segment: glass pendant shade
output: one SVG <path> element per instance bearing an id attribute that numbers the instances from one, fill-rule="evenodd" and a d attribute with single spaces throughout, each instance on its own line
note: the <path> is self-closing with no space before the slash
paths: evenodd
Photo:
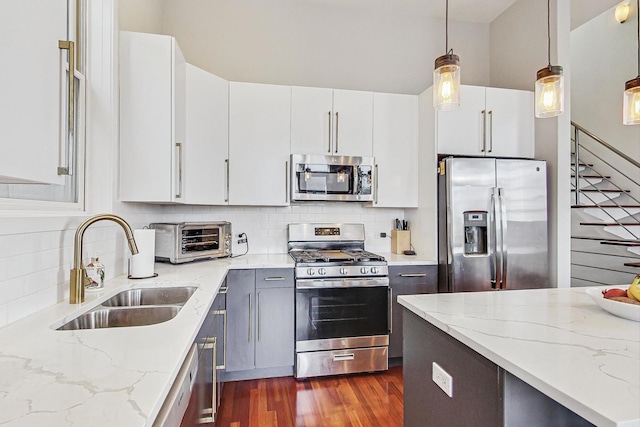
<path id="1" fill-rule="evenodd" d="M 639 77 L 626 82 L 625 87 L 623 107 L 623 124 L 628 125 L 640 125 L 640 75 Z"/>
<path id="2" fill-rule="evenodd" d="M 448 54 L 437 58 L 435 62 L 435 66 L 433 78 L 434 85 L 433 100 L 434 109 L 441 111 L 451 110 L 460 107 L 460 68 L 458 55 Z"/>
<path id="3" fill-rule="evenodd" d="M 562 114 L 564 110 L 564 85 L 563 70 L 561 66 L 550 66 L 538 71 L 537 76 L 537 80 L 535 84 L 535 116 L 538 118 L 545 118 L 554 117 Z"/>

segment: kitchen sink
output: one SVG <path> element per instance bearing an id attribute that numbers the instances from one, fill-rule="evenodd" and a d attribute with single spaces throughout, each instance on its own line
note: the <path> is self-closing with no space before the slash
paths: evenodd
<path id="1" fill-rule="evenodd" d="M 180 310 L 182 306 L 170 305 L 163 306 L 152 306 L 100 308 L 83 314 L 58 328 L 56 330 L 67 330 L 90 329 L 122 327 L 151 325 L 167 321 L 175 317 Z"/>
<path id="2" fill-rule="evenodd" d="M 151 288 L 130 289 L 120 292 L 102 303 L 102 306 L 111 307 L 161 305 L 184 305 L 197 289 L 197 287 L 188 286 L 190 287 L 173 287 Z"/>

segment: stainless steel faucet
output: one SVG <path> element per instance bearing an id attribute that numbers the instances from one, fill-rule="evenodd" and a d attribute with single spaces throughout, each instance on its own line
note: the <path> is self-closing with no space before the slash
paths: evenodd
<path id="1" fill-rule="evenodd" d="M 85 285 L 87 278 L 86 270 L 82 264 L 82 258 L 83 236 L 86 229 L 92 224 L 98 221 L 105 220 L 109 220 L 115 222 L 120 225 L 123 229 L 127 238 L 130 250 L 133 255 L 138 254 L 138 249 L 133 234 L 132 230 L 128 223 L 120 217 L 112 214 L 98 214 L 89 218 L 79 225 L 75 233 L 74 246 L 74 261 L 70 276 L 70 285 L 69 304 L 76 304 L 84 302 L 85 292 Z"/>

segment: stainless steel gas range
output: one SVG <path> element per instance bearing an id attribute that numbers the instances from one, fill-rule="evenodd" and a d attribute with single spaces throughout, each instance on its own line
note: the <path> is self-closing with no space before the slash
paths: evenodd
<path id="1" fill-rule="evenodd" d="M 295 261 L 296 341 L 295 377 L 299 378 L 384 370 L 388 368 L 387 358 L 389 338 L 390 312 L 390 293 L 387 263 L 383 257 L 364 250 L 365 233 L 363 224 L 289 224 L 288 229 L 288 252 Z"/>

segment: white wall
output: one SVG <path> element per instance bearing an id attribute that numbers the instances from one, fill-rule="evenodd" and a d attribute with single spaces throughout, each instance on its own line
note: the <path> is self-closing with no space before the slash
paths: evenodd
<path id="1" fill-rule="evenodd" d="M 614 17 L 614 7 L 606 11 L 597 17 L 571 32 L 572 92 L 572 120 L 635 160 L 640 162 L 640 126 L 626 126 L 622 124 L 622 114 L 624 83 L 637 75 L 637 12 L 634 5 L 630 16 L 625 23 L 619 24 Z M 616 160 L 613 164 L 635 180 L 640 181 L 637 168 L 632 168 L 628 162 Z M 606 169 L 598 171 L 611 175 L 616 179 L 615 172 Z M 586 137 L 580 141 L 595 147 Z M 637 188 L 634 196 L 640 198 Z M 622 186 L 625 181 L 617 180 Z M 594 148 L 598 153 L 603 151 Z"/>
<path id="2" fill-rule="evenodd" d="M 163 9 L 161 0 L 119 0 L 114 0 L 119 3 L 118 8 L 118 20 L 120 30 L 127 31 L 136 31 L 140 32 L 161 34 L 162 28 L 162 17 Z"/>
<path id="3" fill-rule="evenodd" d="M 327 87 L 397 93 L 418 94 L 431 85 L 434 59 L 445 52 L 445 29 L 443 20 L 430 18 L 398 10 L 392 11 L 374 6 L 364 10 L 320 2 L 303 2 L 292 0 L 272 0 L 268 1 L 240 0 L 227 2 L 204 0 L 164 0 L 162 32 L 175 36 L 188 62 L 228 80 L 290 85 Z M 485 85 L 489 83 L 488 63 L 489 51 L 489 25 L 450 21 L 450 46 L 460 55 L 463 69 L 462 80 L 464 84 Z M 121 7 L 125 7 L 136 0 L 120 0 Z"/>

